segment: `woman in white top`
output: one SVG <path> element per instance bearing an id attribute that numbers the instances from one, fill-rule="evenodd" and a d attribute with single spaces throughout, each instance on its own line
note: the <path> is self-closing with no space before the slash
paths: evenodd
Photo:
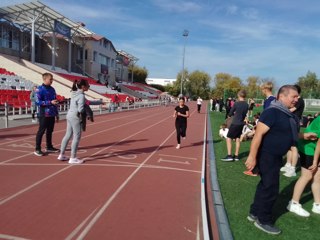
<path id="1" fill-rule="evenodd" d="M 200 96 L 199 96 L 197 100 L 197 108 L 199 114 L 201 110 L 202 101 L 203 101 Z"/>

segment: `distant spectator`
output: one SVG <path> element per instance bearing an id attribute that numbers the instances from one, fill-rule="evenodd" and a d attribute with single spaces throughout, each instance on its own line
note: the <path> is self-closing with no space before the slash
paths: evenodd
<path id="1" fill-rule="evenodd" d="M 261 90 L 262 92 L 266 97 L 265 101 L 264 99 L 263 108 L 264 110 L 270 106 L 270 103 L 276 99 L 273 95 L 272 91 L 273 89 L 273 83 L 271 82 L 267 82 L 265 83 L 261 86 Z"/>
<path id="2" fill-rule="evenodd" d="M 221 138 L 227 138 L 227 136 L 229 129 L 228 129 L 226 124 L 223 124 L 220 126 L 219 135 Z"/>
<path id="3" fill-rule="evenodd" d="M 225 104 L 226 114 L 225 118 L 227 119 L 231 108 L 231 98 L 230 97 L 228 98 L 227 99 Z"/>
<path id="4" fill-rule="evenodd" d="M 202 104 L 202 100 L 203 101 L 200 96 L 199 96 L 197 100 L 197 109 L 198 113 L 200 113 Z"/>
<path id="5" fill-rule="evenodd" d="M 224 102 L 223 98 L 220 98 L 219 103 L 219 112 L 221 113 L 223 109 L 224 103 Z"/>
<path id="6" fill-rule="evenodd" d="M 250 97 L 249 102 L 248 117 L 252 117 L 253 110 L 255 106 L 255 101 L 251 98 Z"/>
<path id="7" fill-rule="evenodd" d="M 33 86 L 32 90 L 30 94 L 31 106 L 32 121 L 33 123 L 37 122 L 36 118 L 35 116 L 37 111 L 36 100 L 36 94 L 37 86 Z"/>

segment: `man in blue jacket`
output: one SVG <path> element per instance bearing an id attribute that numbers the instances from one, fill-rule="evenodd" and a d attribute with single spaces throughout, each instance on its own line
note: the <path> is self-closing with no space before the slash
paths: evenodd
<path id="1" fill-rule="evenodd" d="M 60 150 L 53 147 L 52 142 L 52 133 L 54 129 L 55 120 L 59 120 L 58 110 L 57 106 L 59 102 L 56 98 L 56 94 L 55 89 L 51 86 L 53 81 L 53 77 L 51 73 L 44 73 L 42 76 L 43 80 L 43 84 L 37 88 L 36 93 L 36 104 L 39 110 L 39 127 L 38 131 L 36 135 L 36 148 L 34 154 L 38 156 L 43 156 L 45 152 L 42 152 L 41 147 L 42 137 L 46 131 L 46 153 L 54 152 L 58 152 Z"/>

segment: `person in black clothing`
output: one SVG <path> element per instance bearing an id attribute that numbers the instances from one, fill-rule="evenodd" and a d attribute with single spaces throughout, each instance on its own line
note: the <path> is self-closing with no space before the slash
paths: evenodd
<path id="1" fill-rule="evenodd" d="M 231 97 L 227 98 L 225 105 L 226 113 L 225 119 L 227 119 L 230 111 L 231 109 L 231 98 L 229 98 Z"/>
<path id="2" fill-rule="evenodd" d="M 187 118 L 189 118 L 189 110 L 188 106 L 185 105 L 185 100 L 182 96 L 180 99 L 179 97 L 179 106 L 176 107 L 175 110 L 173 117 L 176 118 L 175 123 L 176 130 L 177 136 L 177 143 L 178 143 L 176 148 L 179 149 L 180 149 L 181 143 L 181 136 L 184 140 L 186 136 L 187 122 Z"/>
<path id="3" fill-rule="evenodd" d="M 229 113 L 229 117 L 233 116 L 233 117 L 228 133 L 226 141 L 227 145 L 227 151 L 228 153 L 226 157 L 221 159 L 223 161 L 229 162 L 230 161 L 239 161 L 239 156 L 238 158 L 240 147 L 240 139 L 245 122 L 244 121 L 248 111 L 248 104 L 245 99 L 246 97 L 246 91 L 241 89 L 238 93 L 238 101 L 235 102 Z M 235 140 L 236 142 L 235 154 L 232 157 L 232 140 Z"/>
<path id="4" fill-rule="evenodd" d="M 224 103 L 224 102 L 223 98 L 220 98 L 219 103 L 219 112 L 221 113 L 223 109 Z"/>

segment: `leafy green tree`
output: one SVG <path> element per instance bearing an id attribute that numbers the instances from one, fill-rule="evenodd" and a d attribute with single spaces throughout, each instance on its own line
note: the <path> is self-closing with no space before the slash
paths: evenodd
<path id="1" fill-rule="evenodd" d="M 308 71 L 306 75 L 307 76 L 302 76 L 298 78 L 297 84 L 301 87 L 302 91 L 301 95 L 305 98 L 319 98 L 320 96 L 320 82 L 318 78 L 317 77 L 316 73 L 314 73 L 310 71 Z"/>
<path id="2" fill-rule="evenodd" d="M 261 91 L 260 87 L 261 85 L 261 79 L 259 77 L 255 76 L 249 76 L 246 81 L 247 81 L 246 89 L 247 93 L 247 97 L 250 98 L 260 98 L 262 94 Z"/>
<path id="3" fill-rule="evenodd" d="M 148 71 L 145 67 L 141 67 L 136 65 L 132 65 L 128 67 L 129 73 L 129 81 L 131 81 L 131 75 L 133 71 L 133 81 L 136 82 L 146 84 L 146 79 L 148 76 Z"/>
<path id="4" fill-rule="evenodd" d="M 189 96 L 194 99 L 198 97 L 199 96 L 204 99 L 208 99 L 210 94 L 210 84 L 211 78 L 209 74 L 205 72 L 197 70 L 189 74 L 185 84 L 186 94 L 187 92 Z"/>
<path id="5" fill-rule="evenodd" d="M 218 73 L 215 75 L 214 82 L 215 86 L 213 90 L 212 91 L 212 96 L 215 97 L 223 97 L 224 99 L 228 97 L 236 97 L 237 93 L 239 90 L 244 88 L 242 81 L 240 78 L 227 73 Z"/>

